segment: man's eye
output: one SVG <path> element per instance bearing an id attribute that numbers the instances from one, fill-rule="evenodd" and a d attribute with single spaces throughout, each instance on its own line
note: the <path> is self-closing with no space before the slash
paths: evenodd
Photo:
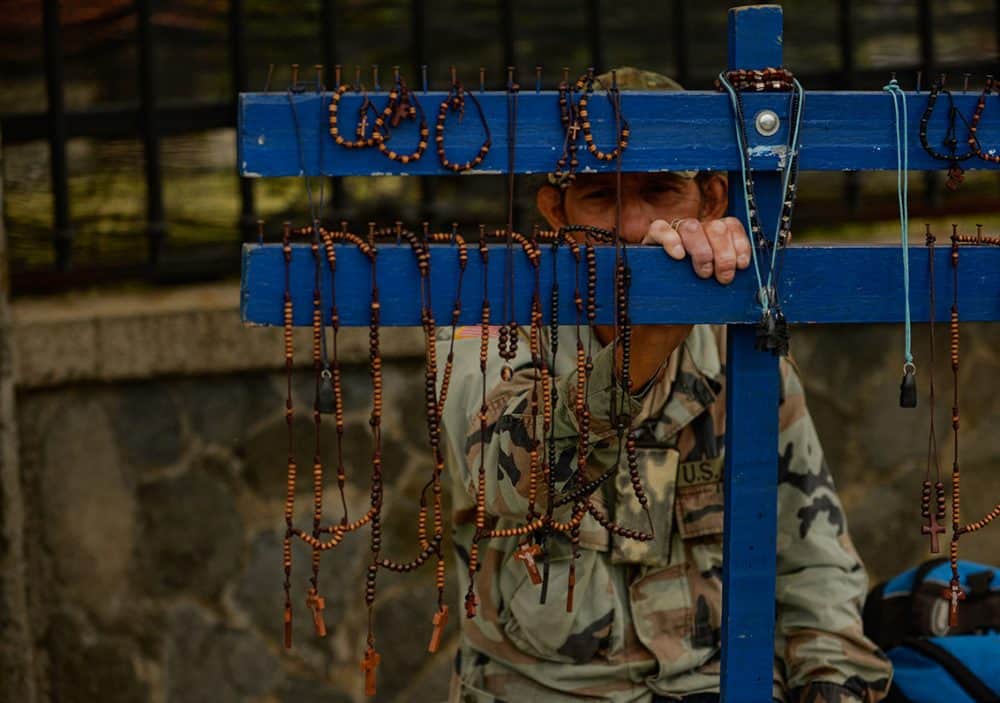
<path id="1" fill-rule="evenodd" d="M 653 194 L 660 194 L 680 190 L 674 184 L 668 183 L 652 183 L 646 187 L 646 191 Z"/>
<path id="2" fill-rule="evenodd" d="M 585 193 L 584 198 L 593 200 L 610 198 L 612 195 L 611 189 L 594 189 Z"/>

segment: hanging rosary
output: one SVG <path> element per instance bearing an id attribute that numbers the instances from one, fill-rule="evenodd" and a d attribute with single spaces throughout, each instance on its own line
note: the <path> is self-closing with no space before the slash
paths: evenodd
<path id="1" fill-rule="evenodd" d="M 740 159 L 746 221 L 750 228 L 752 261 L 757 282 L 757 296 L 762 313 L 757 328 L 757 349 L 770 351 L 777 356 L 786 356 L 789 349 L 789 334 L 787 322 L 782 311 L 778 290 L 783 254 L 791 235 L 791 221 L 795 203 L 800 145 L 800 131 L 805 94 L 801 84 L 786 68 L 767 68 L 759 70 L 737 70 L 720 73 L 716 83 L 716 88 L 729 94 L 733 110 L 736 138 Z M 790 92 L 789 115 L 792 126 L 789 130 L 785 163 L 782 169 L 782 201 L 773 236 L 769 240 L 765 235 L 754 191 L 750 145 L 746 131 L 741 91 L 762 92 Z M 757 248 L 771 253 L 769 265 L 765 273 L 758 260 Z"/>
<path id="2" fill-rule="evenodd" d="M 939 553 L 940 549 L 938 536 L 947 532 L 944 524 L 946 517 L 946 487 L 942 480 L 938 451 L 935 423 L 936 399 L 934 377 L 935 349 L 935 308 L 936 304 L 935 287 L 934 254 L 935 238 L 927 224 L 926 229 L 926 243 L 928 255 L 929 307 L 929 404 L 930 419 L 929 423 L 927 460 L 924 478 L 921 489 L 921 516 L 926 522 L 921 528 L 921 534 L 929 537 L 930 553 Z M 934 504 L 932 507 L 932 485 L 930 479 L 932 463 L 935 470 L 935 481 L 933 485 Z"/>
<path id="3" fill-rule="evenodd" d="M 978 145 L 975 132 L 955 105 L 952 93 L 945 86 L 945 74 L 941 74 L 933 83 L 928 96 L 928 101 L 920 121 L 919 137 L 924 150 L 935 159 L 949 163 L 946 188 L 951 191 L 957 190 L 964 179 L 964 172 L 960 164 L 973 156 Z M 948 153 L 940 152 L 930 145 L 928 137 L 928 125 L 934 111 L 937 100 L 942 93 L 948 100 L 947 127 L 942 142 Z M 972 146 L 962 154 L 957 153 L 958 139 L 956 135 L 956 124 L 958 118 L 966 125 L 969 136 L 967 140 Z M 981 95 L 981 102 L 985 103 L 985 97 Z"/>
<path id="4" fill-rule="evenodd" d="M 1000 89 L 992 75 L 987 75 L 983 89 L 980 95 L 971 118 L 968 141 L 971 152 L 984 161 L 995 163 L 1000 163 L 1000 154 L 993 149 L 987 151 L 982 148 L 977 136 L 979 123 L 985 110 L 987 98 L 995 92 L 1000 93 Z"/>
<path id="5" fill-rule="evenodd" d="M 627 121 L 622 117 L 619 92 L 616 83 L 615 71 L 611 71 L 613 84 L 607 91 L 606 96 L 612 109 L 616 128 L 616 146 L 607 152 L 601 150 L 596 143 L 590 118 L 589 103 L 598 81 L 593 68 L 590 68 L 571 85 L 568 79 L 568 69 L 563 69 L 563 78 L 558 89 L 558 102 L 560 121 L 565 133 L 562 154 L 557 162 L 553 177 L 557 185 L 563 188 L 567 187 L 574 181 L 579 162 L 577 154 L 579 134 L 583 135 L 585 148 L 599 161 L 616 161 L 628 146 L 631 131 Z M 579 98 L 574 98 L 579 93 Z"/>
<path id="6" fill-rule="evenodd" d="M 951 262 L 953 281 L 953 295 L 950 316 L 950 355 L 953 385 L 952 427 L 953 433 L 952 502 L 951 537 L 949 555 L 952 576 L 948 587 L 942 595 L 949 601 L 949 626 L 958 626 L 958 603 L 966 597 L 961 585 L 958 568 L 958 553 L 959 539 L 963 536 L 980 530 L 1000 516 L 1000 503 L 996 504 L 985 516 L 975 522 L 963 523 L 961 517 L 961 494 L 959 448 L 960 413 L 959 408 L 959 330 L 958 285 L 959 244 L 1000 246 L 1000 237 L 982 235 L 981 226 L 977 226 L 977 235 L 962 235 L 957 233 L 957 226 L 953 226 L 951 241 Z M 939 506 L 937 514 L 941 513 Z"/>
<path id="7" fill-rule="evenodd" d="M 447 95 L 440 105 L 436 125 L 436 133 L 435 138 L 439 159 L 442 167 L 455 173 L 468 171 L 479 166 L 488 154 L 492 143 L 490 130 L 481 105 L 474 94 L 465 90 L 461 82 L 457 79 L 455 67 L 451 67 L 451 86 Z M 445 125 L 449 112 L 458 112 L 460 123 L 464 117 L 466 97 L 471 100 L 477 112 L 485 137 L 483 144 L 473 158 L 463 163 L 452 162 L 447 158 L 445 148 Z"/>

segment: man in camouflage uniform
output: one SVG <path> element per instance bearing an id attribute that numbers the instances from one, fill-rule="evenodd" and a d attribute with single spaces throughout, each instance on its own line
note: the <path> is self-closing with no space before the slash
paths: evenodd
<path id="1" fill-rule="evenodd" d="M 610 535 L 590 514 L 583 518 L 572 613 L 566 603 L 570 543 L 563 534 L 547 538 L 549 569 L 546 603 L 515 552 L 523 538 L 493 539 L 482 542 L 475 586 L 478 602 L 476 618 L 462 618 L 462 639 L 451 687 L 451 702 L 602 700 L 625 703 L 719 700 L 723 507 L 722 478 L 725 424 L 725 331 L 723 326 L 635 326 L 633 334 L 631 411 L 639 442 L 639 465 L 656 531 L 653 541 L 637 542 Z M 781 359 L 776 628 L 773 696 L 776 701 L 834 703 L 881 700 L 887 692 L 892 669 L 883 654 L 863 634 L 859 610 L 868 585 L 865 571 L 848 535 L 844 515 L 793 364 Z M 492 343 L 487 370 L 487 433 L 481 436 L 479 414 L 483 391 L 479 363 L 479 327 L 467 327 L 456 331 L 454 369 L 443 421 L 447 465 L 453 482 L 455 541 L 462 594 L 468 586 L 467 568 L 475 527 L 475 499 L 481 454 L 485 451 L 487 525 L 502 528 L 523 523 L 528 509 L 528 472 L 532 442 L 543 437 L 540 417 L 529 415 L 534 373 L 524 329 L 510 380 L 502 382 L 495 339 Z M 631 244 L 658 244 L 675 260 L 690 255 L 697 275 L 726 284 L 749 263 L 749 241 L 739 220 L 724 217 L 728 188 L 724 174 L 624 174 L 622 197 L 622 237 Z M 611 330 L 583 326 L 584 343 L 594 345 L 594 363 L 587 393 L 591 415 L 588 478 L 618 461 L 617 437 L 608 418 L 611 385 L 616 372 Z M 539 188 L 538 207 L 553 228 L 571 222 L 612 228 L 615 215 L 614 177 L 587 173 L 563 190 L 551 184 Z M 557 457 L 552 468 L 561 489 L 577 469 L 575 326 L 563 326 L 551 373 L 559 395 L 553 413 Z M 649 530 L 624 467 L 590 498 L 602 512 L 627 528 Z M 625 68 L 618 73 L 619 86 L 629 89 L 679 89 L 669 78 Z M 551 365 L 551 339 L 543 334 L 543 358 Z M 448 349 L 449 335 L 439 336 L 439 355 Z M 545 505 L 542 484 L 537 505 Z"/>

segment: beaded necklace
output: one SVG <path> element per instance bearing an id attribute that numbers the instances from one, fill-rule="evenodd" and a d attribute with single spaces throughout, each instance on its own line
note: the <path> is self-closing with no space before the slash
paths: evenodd
<path id="1" fill-rule="evenodd" d="M 504 290 L 504 317 L 508 322 L 506 326 L 500 326 L 498 338 L 498 353 L 505 363 L 501 369 L 501 378 L 505 381 L 510 380 L 513 372 L 510 364 L 517 354 L 518 328 L 515 318 L 514 302 L 513 241 L 513 215 L 515 191 L 515 157 L 517 112 L 519 85 L 514 82 L 514 67 L 508 67 L 507 93 L 508 157 L 506 247 Z"/>
<path id="2" fill-rule="evenodd" d="M 394 80 L 387 103 L 381 114 L 375 119 L 372 136 L 379 151 L 389 159 L 405 165 L 421 158 L 428 144 L 429 132 L 424 111 L 415 93 L 409 88 L 396 67 L 394 74 Z M 404 119 L 419 120 L 419 133 L 418 142 L 412 153 L 399 153 L 388 146 L 391 136 L 390 127 L 398 127 Z"/>
<path id="3" fill-rule="evenodd" d="M 717 88 L 725 91 L 730 95 L 734 116 L 734 124 L 741 166 L 746 220 L 750 224 L 752 242 L 751 253 L 758 286 L 758 301 L 763 312 L 757 330 L 757 349 L 770 351 L 777 356 L 787 355 L 789 338 L 787 323 L 783 314 L 777 289 L 780 278 L 782 259 L 778 252 L 784 252 L 791 233 L 791 223 L 795 200 L 798 169 L 800 127 L 805 95 L 801 84 L 784 68 L 767 68 L 758 70 L 738 70 L 720 73 L 716 83 Z M 792 125 L 789 132 L 783 176 L 782 203 L 772 239 L 766 239 L 759 216 L 750 164 L 751 158 L 750 144 L 747 136 L 741 94 L 745 91 L 790 91 L 789 115 Z M 765 276 L 758 261 L 757 248 L 771 251 L 771 260 Z"/>
<path id="4" fill-rule="evenodd" d="M 379 114 L 363 85 L 354 87 L 348 84 L 342 84 L 331 94 L 331 101 L 328 107 L 329 115 L 329 133 L 337 145 L 350 149 L 369 148 L 375 146 L 376 140 L 374 129 L 374 121 L 371 125 L 372 130 L 366 137 L 366 131 L 369 125 L 368 116 L 370 114 L 377 118 Z M 343 95 L 353 88 L 360 90 L 363 96 L 361 106 L 359 107 L 354 140 L 349 140 L 340 133 L 340 128 L 338 119 L 339 107 Z"/>
<path id="5" fill-rule="evenodd" d="M 978 126 L 986 106 L 986 98 L 999 89 L 993 75 L 987 75 L 983 89 L 980 95 L 971 118 L 968 141 L 970 149 L 976 156 L 985 161 L 995 163 L 1000 163 L 1000 154 L 992 150 L 986 151 L 982 148 L 977 136 Z"/>
<path id="6" fill-rule="evenodd" d="M 953 392 L 952 422 L 953 438 L 952 503 L 951 537 L 949 555 L 952 577 L 943 595 L 949 602 L 949 626 L 958 626 L 958 603 L 966 597 L 961 585 L 958 567 L 958 553 L 959 539 L 963 536 L 980 530 L 1000 516 L 1000 502 L 996 505 L 979 520 L 963 524 L 961 517 L 961 483 L 959 453 L 959 432 L 960 422 L 959 399 L 959 342 L 958 273 L 960 244 L 1000 246 L 1000 237 L 984 236 L 977 225 L 977 235 L 962 235 L 957 233 L 957 226 L 953 225 L 950 257 L 953 279 L 952 283 L 953 293 L 949 329 Z"/>
<path id="7" fill-rule="evenodd" d="M 568 75 L 569 69 L 564 67 L 562 80 L 558 87 L 560 120 L 565 133 L 562 154 L 557 162 L 554 174 L 557 182 L 561 188 L 568 187 L 575 179 L 579 161 L 577 154 L 577 138 L 580 130 L 577 107 L 573 100 L 573 87 L 569 81 Z"/>
<path id="8" fill-rule="evenodd" d="M 975 153 L 972 148 L 961 154 L 957 154 L 956 119 L 961 118 L 969 131 L 969 142 L 978 143 L 970 125 L 955 106 L 952 92 L 945 87 L 945 75 L 941 74 L 932 84 L 928 97 L 928 101 L 920 121 L 919 136 L 922 145 L 926 152 L 935 159 L 948 162 L 949 166 L 946 188 L 951 191 L 955 191 L 964 179 L 963 170 L 959 163 L 970 159 Z M 928 138 L 928 125 L 934 111 L 937 99 L 942 93 L 948 99 L 948 124 L 942 144 L 947 148 L 948 154 L 939 152 L 930 145 Z"/>
<path id="9" fill-rule="evenodd" d="M 319 458 L 318 444 L 315 452 L 313 469 L 314 511 L 314 525 L 311 533 L 296 527 L 293 522 L 297 475 L 297 467 L 294 450 L 294 406 L 291 389 L 294 357 L 293 340 L 293 307 L 291 291 L 292 236 L 313 233 L 313 228 L 293 231 L 287 221 L 283 228 L 282 246 L 285 265 L 285 286 L 283 302 L 283 338 L 286 380 L 285 414 L 287 433 L 287 466 L 284 517 L 286 528 L 283 540 L 283 557 L 285 606 L 284 611 L 284 646 L 290 649 L 292 642 L 292 616 L 291 583 L 292 563 L 291 540 L 298 537 L 313 550 L 313 576 L 306 603 L 312 612 L 317 632 L 322 637 L 326 632 L 321 613 L 325 604 L 323 598 L 318 595 L 318 580 L 316 574 L 316 561 L 320 552 L 334 548 L 340 544 L 346 534 L 353 532 L 370 523 L 376 516 L 376 504 L 360 519 L 349 523 L 343 496 L 344 471 L 342 459 L 338 457 L 338 482 L 344 507 L 344 514 L 339 524 L 316 527 L 315 511 L 322 511 L 323 468 Z M 374 250 L 355 235 L 345 232 L 331 233 L 319 230 L 329 256 L 335 240 L 356 245 L 365 256 L 372 260 Z M 343 419 L 343 406 L 339 372 L 339 362 L 335 362 L 336 373 L 332 376 L 337 413 L 338 435 L 342 435 Z M 315 295 L 314 296 L 313 329 L 313 351 L 314 365 L 319 354 L 319 335 L 323 332 L 317 323 Z M 381 416 L 381 381 L 376 388 L 373 360 L 373 386 L 375 402 L 373 418 Z M 371 352 L 372 359 L 378 359 L 377 337 Z M 318 411 L 314 411 L 314 419 L 318 427 Z M 377 443 L 374 455 L 381 456 Z M 323 540 L 324 533 L 332 535 L 329 539 Z"/>
<path id="10" fill-rule="evenodd" d="M 467 171 L 479 166 L 487 155 L 492 145 L 490 129 L 480 102 L 472 92 L 467 91 L 457 78 L 454 67 L 451 67 L 451 86 L 447 95 L 440 105 L 436 125 L 436 134 L 435 138 L 439 159 L 443 167 L 455 173 Z M 485 137 L 484 141 L 477 153 L 473 158 L 463 163 L 449 161 L 446 154 L 444 133 L 446 120 L 449 112 L 458 112 L 460 123 L 464 116 L 466 96 L 470 99 L 476 109 Z"/>
<path id="11" fill-rule="evenodd" d="M 929 306 L 929 411 L 928 452 L 924 478 L 921 489 L 921 516 L 927 523 L 921 526 L 921 534 L 929 537 L 930 552 L 937 554 L 940 550 L 938 535 L 945 533 L 946 505 L 945 485 L 941 479 L 941 469 L 938 457 L 935 417 L 936 398 L 934 377 L 935 345 L 934 331 L 935 325 L 935 303 L 934 247 L 936 239 L 927 224 L 926 229 L 926 243 L 928 255 Z M 934 465 L 936 481 L 932 486 L 936 505 L 931 508 L 932 487 L 930 477 L 932 464 Z"/>
<path id="12" fill-rule="evenodd" d="M 461 299 L 462 283 L 469 258 L 465 241 L 457 232 L 457 225 L 453 225 L 452 233 L 427 233 L 426 222 L 424 226 L 425 241 L 449 243 L 458 247 L 459 271 L 456 292 L 451 315 L 451 332 L 448 352 L 443 370 L 441 387 L 435 400 L 436 373 L 432 375 L 431 366 L 436 370 L 435 332 L 430 302 L 430 281 L 429 276 L 423 281 L 426 292 L 424 323 L 428 362 L 425 380 L 425 389 L 427 397 L 428 428 L 434 463 L 434 474 L 430 483 L 424 486 L 421 495 L 421 504 L 425 505 L 425 495 L 428 487 L 432 488 L 434 504 L 434 535 L 443 535 L 443 522 L 441 477 L 444 469 L 444 458 L 441 446 L 441 422 L 453 368 L 455 335 L 461 311 Z M 435 579 L 438 596 L 438 608 L 432 619 L 433 629 L 427 651 L 434 653 L 439 648 L 443 629 L 447 621 L 449 609 L 445 601 L 445 562 L 441 539 L 437 538 Z M 423 548 L 425 540 L 420 543 Z"/>

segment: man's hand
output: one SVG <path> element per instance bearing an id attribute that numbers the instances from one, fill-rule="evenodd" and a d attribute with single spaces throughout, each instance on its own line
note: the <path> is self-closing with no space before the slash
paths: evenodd
<path id="1" fill-rule="evenodd" d="M 750 242 L 742 223 L 734 216 L 703 222 L 693 218 L 683 218 L 669 223 L 664 220 L 655 220 L 641 243 L 660 245 L 672 259 L 682 260 L 686 255 L 690 255 L 694 271 L 700 278 L 708 278 L 713 275 L 720 284 L 727 284 L 733 281 L 737 269 L 746 269 L 750 263 Z M 635 325 L 632 336 L 632 359 L 630 371 L 631 390 L 636 391 L 662 370 L 671 353 L 685 340 L 691 329 L 692 325 Z M 613 327 L 597 327 L 598 337 L 606 344 L 613 336 Z M 616 362 L 620 369 L 621 353 Z"/>
<path id="2" fill-rule="evenodd" d="M 693 218 L 683 218 L 669 223 L 664 220 L 656 220 L 651 224 L 649 232 L 642 240 L 642 244 L 659 244 L 671 258 L 680 260 L 689 254 L 695 274 L 702 278 L 708 278 L 713 275 L 720 284 L 727 284 L 733 281 L 736 270 L 748 268 L 751 260 L 750 241 L 742 224 L 736 217 L 726 217 L 721 219 L 703 222 Z"/>

